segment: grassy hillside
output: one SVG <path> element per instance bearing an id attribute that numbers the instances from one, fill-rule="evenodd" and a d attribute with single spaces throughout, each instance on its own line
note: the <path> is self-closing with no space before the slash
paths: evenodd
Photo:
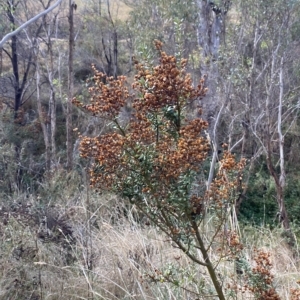
<path id="1" fill-rule="evenodd" d="M 63 171 L 41 187 L 37 198 L 20 195 L 15 198 L 15 208 L 0 226 L 1 237 L 0 280 L 0 300 L 13 299 L 134 299 L 138 300 L 153 299 L 208 299 L 202 293 L 209 293 L 210 289 L 208 274 L 195 265 L 160 232 L 146 221 L 136 222 L 135 207 L 124 207 L 116 196 L 95 194 L 82 187 L 82 179 L 73 174 L 67 175 Z M 299 299 L 299 296 L 292 298 L 292 289 L 297 289 L 300 269 L 298 262 L 282 237 L 280 230 L 271 231 L 265 228 L 253 227 L 240 228 L 244 249 L 242 253 L 243 264 L 250 269 L 255 267 L 255 249 L 262 249 L 270 254 L 271 272 L 274 276 L 274 287 L 282 299 Z M 258 299 L 243 286 L 250 283 L 246 274 L 236 274 L 236 261 L 219 261 L 220 277 L 226 286 L 227 299 Z M 34 224 L 34 216 L 38 215 L 41 219 L 44 213 L 53 224 L 48 237 L 41 235 L 43 224 Z M 48 211 L 39 211 L 42 203 L 47 200 L 51 205 L 47 207 Z M 28 208 L 18 215 L 18 204 Z M 214 226 L 209 218 L 205 226 Z M 219 250 L 214 249 L 216 256 L 211 256 L 217 259 Z M 178 282 L 175 285 L 167 281 Z M 196 298 L 194 292 L 200 293 Z M 66 227 L 70 229 L 66 235 Z M 73 184 L 69 184 L 71 179 Z"/>
<path id="2" fill-rule="evenodd" d="M 118 19 L 122 21 L 124 21 L 128 18 L 132 8 L 127 5 L 121 0 L 110 0 L 109 3 L 112 16 L 114 19 Z M 108 5 L 107 7 L 107 1 L 95 0 L 77 0 L 76 2 L 78 6 L 78 9 L 81 10 L 90 7 L 91 5 L 95 6 L 98 10 L 99 11 L 100 9 L 103 14 L 107 12 Z"/>

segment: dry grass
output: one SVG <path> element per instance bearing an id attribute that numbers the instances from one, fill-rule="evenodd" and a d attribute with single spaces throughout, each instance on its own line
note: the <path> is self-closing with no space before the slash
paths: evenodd
<path id="1" fill-rule="evenodd" d="M 193 264 L 160 233 L 146 222 L 137 223 L 134 209 L 127 210 L 117 197 L 109 195 L 99 195 L 85 189 L 83 177 L 61 171 L 42 185 L 38 197 L 18 195 L 12 203 L 26 202 L 37 206 L 40 201 L 44 201 L 44 205 L 55 207 L 61 217 L 65 217 L 73 232 L 73 241 L 68 237 L 59 242 L 46 242 L 38 237 L 38 228 L 25 222 L 23 217 L 11 217 L 6 224 L 0 216 L 0 299 L 71 299 L 133 299 L 137 300 L 154 299 L 207 299 L 175 287 L 162 279 L 157 283 L 150 279 L 159 269 L 163 273 L 172 269 L 183 286 L 196 292 L 209 292 L 210 288 L 209 277 L 203 269 Z M 242 233 L 245 247 L 243 255 L 252 266 L 254 247 L 263 248 L 271 252 L 273 265 L 274 281 L 276 289 L 283 299 L 290 299 L 290 289 L 298 287 L 295 281 L 299 280 L 299 265 L 278 231 L 248 227 Z M 244 275 L 238 277 L 234 272 L 234 261 L 221 261 L 219 265 L 219 273 L 225 284 L 234 282 L 241 287 L 245 282 Z M 228 291 L 228 299 L 255 299 L 249 294 L 239 294 L 231 298 Z M 212 226 L 213 219 L 209 219 L 206 227 Z M 217 260 L 217 254 L 212 250 L 211 256 Z"/>
<path id="2" fill-rule="evenodd" d="M 274 276 L 274 287 L 282 299 L 290 299 L 290 292 L 292 288 L 299 288 L 297 282 L 300 278 L 300 274 L 299 253 L 296 248 L 293 252 L 288 245 L 285 238 L 282 235 L 282 231 L 279 229 L 271 231 L 270 229 L 264 228 L 256 228 L 250 227 L 244 229 L 244 233 L 245 255 L 251 266 L 253 260 L 254 250 L 256 248 L 264 250 L 271 253 L 272 273 Z"/>

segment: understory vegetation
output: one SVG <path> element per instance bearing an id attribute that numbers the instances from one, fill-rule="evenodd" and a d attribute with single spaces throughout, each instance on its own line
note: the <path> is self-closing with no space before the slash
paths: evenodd
<path id="1" fill-rule="evenodd" d="M 113 299 L 159 300 L 240 299 L 278 299 L 300 300 L 300 273 L 299 254 L 300 230 L 299 89 L 300 5 L 297 1 L 263 0 L 168 0 L 78 0 L 61 2 L 60 6 L 41 18 L 13 37 L 0 49 L 0 300 Z M 52 0 L 0 0 L 0 31 L 2 37 L 57 1 Z"/>
<path id="2" fill-rule="evenodd" d="M 1 299 L 185 299 L 193 299 L 205 292 L 214 292 L 209 283 L 209 275 L 192 262 L 163 234 L 149 224 L 148 220 L 116 196 L 108 194 L 100 195 L 85 187 L 83 177 L 76 174 L 67 174 L 61 169 L 50 182 L 41 186 L 38 198 L 15 195 L 5 200 L 15 205 L 9 216 L 1 209 L 1 220 L 5 220 L 1 225 Z M 299 295 L 298 289 L 299 273 L 298 259 L 288 245 L 280 228 L 272 229 L 260 226 L 243 226 L 237 228 L 243 247 L 241 259 L 238 263 L 233 260 L 222 260 L 218 267 L 227 295 L 227 299 L 254 299 L 255 291 L 257 300 L 261 294 L 261 278 L 254 272 L 255 262 L 261 251 L 267 256 L 271 263 L 264 265 L 271 275 L 272 284 L 281 299 L 298 299 Z M 51 223 L 49 231 L 44 233 L 39 222 L 45 215 Z M 209 230 L 215 226 L 212 216 L 204 226 Z M 212 249 L 212 260 L 219 258 L 217 249 Z M 45 211 L 44 200 L 52 204 Z M 70 187 L 69 180 L 75 184 Z M 197 292 L 197 296 L 189 290 Z"/>

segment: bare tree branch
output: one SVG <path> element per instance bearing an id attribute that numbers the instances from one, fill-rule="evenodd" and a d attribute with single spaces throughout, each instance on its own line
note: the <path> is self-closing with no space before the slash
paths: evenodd
<path id="1" fill-rule="evenodd" d="M 41 17 L 47 14 L 57 7 L 62 1 L 63 0 L 58 0 L 57 2 L 50 7 L 44 11 L 40 13 L 23 24 L 18 28 L 12 32 L 7 34 L 3 38 L 0 42 L 0 48 L 3 48 L 4 45 L 9 39 L 17 34 L 24 29 L 29 25 L 34 22 Z"/>

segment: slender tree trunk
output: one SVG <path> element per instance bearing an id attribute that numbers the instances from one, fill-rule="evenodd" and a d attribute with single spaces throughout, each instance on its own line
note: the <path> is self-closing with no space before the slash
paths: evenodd
<path id="1" fill-rule="evenodd" d="M 279 42 L 273 54 L 271 69 L 271 73 L 270 84 L 266 100 L 266 106 L 267 128 L 267 164 L 270 174 L 273 178 L 275 183 L 277 196 L 277 200 L 279 212 L 279 220 L 283 226 L 286 231 L 290 231 L 290 226 L 288 216 L 285 205 L 284 200 L 285 175 L 284 160 L 284 138 L 281 130 L 282 122 L 281 118 L 282 114 L 283 90 L 283 80 L 282 59 L 279 71 L 279 87 L 280 89 L 278 110 L 277 123 L 279 147 L 280 151 L 280 172 L 279 177 L 276 171 L 272 161 L 272 144 L 271 127 L 271 111 L 270 113 L 271 105 L 271 93 L 275 80 L 276 73 L 275 71 L 275 67 L 278 51 L 281 45 Z"/>
<path id="2" fill-rule="evenodd" d="M 15 95 L 14 110 L 14 114 L 15 120 L 17 117 L 17 113 L 21 105 L 21 100 L 22 92 L 20 88 L 19 70 L 18 65 L 17 45 L 17 36 L 13 36 L 11 42 L 11 50 L 12 54 L 11 56 L 13 69 L 14 79 L 14 89 Z M 13 25 L 14 27 L 14 23 L 12 23 Z"/>
<path id="3" fill-rule="evenodd" d="M 224 297 L 223 289 L 220 283 L 217 275 L 215 265 L 214 267 L 210 259 L 208 251 L 205 246 L 204 242 L 200 234 L 199 233 L 199 229 L 198 224 L 194 221 L 192 221 L 191 224 L 196 233 L 196 237 L 201 255 L 202 253 L 203 261 L 207 264 L 206 266 L 216 291 L 219 299 L 221 300 L 225 300 L 225 295 Z"/>
<path id="4" fill-rule="evenodd" d="M 118 38 L 116 29 L 114 27 L 113 40 L 113 52 L 114 56 L 113 54 L 114 59 L 113 74 L 114 78 L 117 78 L 118 60 Z"/>
<path id="5" fill-rule="evenodd" d="M 19 108 L 21 105 L 21 94 L 20 87 L 19 70 L 18 65 L 17 44 L 17 36 L 12 36 L 11 41 L 11 55 L 10 57 L 13 69 L 14 79 L 14 90 L 15 94 L 14 113 L 14 117 L 17 118 L 17 112 Z M 12 29 L 15 30 L 16 26 L 15 22 L 15 18 L 13 14 L 16 8 L 14 1 L 10 3 L 9 2 L 6 11 L 6 13 L 11 24 Z"/>
<path id="6" fill-rule="evenodd" d="M 46 18 L 46 14 L 43 18 L 44 29 L 47 37 L 47 41 L 48 51 L 50 60 L 49 64 L 47 61 L 47 69 L 48 81 L 50 89 L 49 102 L 48 117 L 49 121 L 47 125 L 48 138 L 50 146 L 50 167 L 49 171 L 55 169 L 57 164 L 56 157 L 56 144 L 55 140 L 56 130 L 56 99 L 55 88 L 53 83 L 54 69 L 54 62 L 53 43 L 51 38 L 52 34 L 51 25 L 47 25 Z M 53 27 L 56 26 L 57 19 L 57 15 L 50 21 L 53 21 Z M 48 0 L 48 2 L 44 9 L 48 9 L 52 0 Z"/>
<path id="7" fill-rule="evenodd" d="M 18 55 L 17 51 L 18 49 L 18 44 L 17 35 L 11 37 L 11 55 L 9 56 L 12 64 L 13 69 L 14 81 L 13 80 L 14 88 L 14 120 L 17 121 L 19 108 L 21 107 L 22 97 L 22 90 L 20 86 L 20 79 L 19 68 Z M 15 180 L 18 190 L 21 186 L 22 182 L 22 175 L 23 171 L 20 166 L 20 147 L 19 143 L 15 143 L 14 148 L 15 146 L 15 159 L 18 165 L 16 171 Z M 13 30 L 15 30 L 16 26 L 15 22 L 15 18 L 13 14 L 16 8 L 14 1 L 12 1 L 8 6 L 6 12 L 10 22 Z"/>
<path id="8" fill-rule="evenodd" d="M 116 78 L 117 78 L 118 60 L 118 36 L 117 32 L 113 19 L 111 15 L 110 4 L 110 0 L 107 0 L 107 6 L 109 18 L 113 28 L 112 38 L 113 40 L 113 77 Z"/>
<path id="9" fill-rule="evenodd" d="M 53 85 L 54 63 L 53 47 L 50 35 L 48 38 L 49 51 L 50 57 L 50 65 L 48 71 L 48 77 L 50 88 L 49 110 L 48 114 L 49 116 L 50 122 L 50 126 L 49 130 L 50 134 L 51 154 L 51 164 L 50 169 L 54 169 L 56 166 L 56 144 L 55 140 L 56 128 L 56 99 L 55 90 Z"/>
<path id="10" fill-rule="evenodd" d="M 22 104 L 22 99 L 26 86 L 30 69 L 32 65 L 32 53 L 31 51 L 29 57 L 26 62 L 25 69 L 23 72 L 23 77 L 21 81 L 20 78 L 19 62 L 18 53 L 18 38 L 15 34 L 11 38 L 11 55 L 9 55 L 12 64 L 14 77 L 14 90 L 15 94 L 14 111 L 14 118 L 17 119 L 19 110 Z M 15 3 L 13 0 L 9 5 L 6 12 L 10 22 L 13 29 L 13 31 L 16 27 L 16 22 L 15 17 L 13 13 L 19 3 L 19 2 Z M 36 33 L 36 37 L 38 36 L 41 26 L 40 26 Z"/>
<path id="11" fill-rule="evenodd" d="M 37 58 L 36 65 L 36 89 L 37 105 L 37 109 L 39 117 L 39 119 L 42 129 L 44 140 L 45 145 L 46 165 L 46 171 L 50 170 L 51 164 L 51 157 L 50 144 L 47 127 L 45 120 L 46 115 L 43 111 L 42 105 L 40 97 L 40 71 L 38 59 Z"/>
<path id="12" fill-rule="evenodd" d="M 286 175 L 285 171 L 284 148 L 284 136 L 282 133 L 282 116 L 283 94 L 283 58 L 281 58 L 279 76 L 279 85 L 280 91 L 279 98 L 277 126 L 278 132 L 278 139 L 280 155 L 280 174 L 275 181 L 276 185 L 277 195 L 277 200 L 279 208 L 280 220 L 285 230 L 290 230 L 289 218 L 286 210 L 284 198 L 285 180 Z"/>
<path id="13" fill-rule="evenodd" d="M 73 14 L 74 10 L 73 1 L 69 0 L 69 18 L 68 16 L 69 22 L 69 49 L 68 72 L 68 90 L 67 113 L 66 120 L 67 142 L 67 168 L 70 172 L 73 166 L 73 154 L 72 131 L 72 103 L 74 83 L 73 65 L 74 47 L 74 21 Z"/>
<path id="14" fill-rule="evenodd" d="M 276 196 L 279 212 L 279 220 L 282 224 L 284 229 L 286 230 L 290 230 L 290 227 L 289 220 L 284 201 L 284 186 L 280 180 L 276 172 L 273 164 L 271 160 L 271 147 L 268 147 L 267 165 L 270 173 L 274 180 L 276 189 Z"/>

